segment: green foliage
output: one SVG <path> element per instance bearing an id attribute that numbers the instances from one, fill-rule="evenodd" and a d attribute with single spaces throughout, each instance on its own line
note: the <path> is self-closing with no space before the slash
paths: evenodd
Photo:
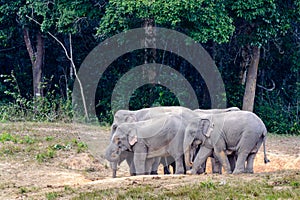
<path id="1" fill-rule="evenodd" d="M 288 8 L 282 9 L 284 5 L 280 4 L 280 3 L 273 0 L 257 0 L 259 1 L 252 0 L 242 1 L 244 0 L 239 0 L 228 3 L 228 7 L 230 8 L 232 17 L 236 20 L 236 31 L 238 31 L 238 35 L 240 40 L 243 45 L 253 45 L 261 46 L 267 44 L 267 43 L 280 35 L 284 35 L 291 27 L 291 19 L 289 15 Z"/>
<path id="2" fill-rule="evenodd" d="M 36 160 L 41 163 L 42 162 L 46 162 L 55 157 L 55 150 L 53 148 L 49 147 L 45 150 L 42 150 L 41 152 L 36 155 Z"/>
<path id="3" fill-rule="evenodd" d="M 46 199 L 49 200 L 54 200 L 58 198 L 59 196 L 57 192 L 50 192 L 46 194 Z"/>
<path id="4" fill-rule="evenodd" d="M 8 84 L 12 89 L 10 90 L 6 90 L 4 93 L 12 98 L 12 102 L 6 104 L 0 105 L 0 111 L 1 109 L 0 118 L 1 121 L 22 121 L 26 120 L 33 121 L 48 121 L 52 122 L 57 121 L 61 121 L 70 122 L 72 118 L 72 112 L 71 91 L 67 91 L 68 95 L 67 99 L 65 100 L 56 94 L 55 90 L 47 91 L 44 97 L 39 97 L 32 100 L 26 98 L 21 95 L 21 91 L 17 79 L 12 71 L 11 75 L 1 75 L 2 78 L 4 78 L 4 82 Z M 44 86 L 45 88 L 48 82 L 44 82 Z M 55 88 L 58 88 L 57 84 Z"/>
<path id="5" fill-rule="evenodd" d="M 5 132 L 1 134 L 0 137 L 0 141 L 3 143 L 7 141 L 11 141 L 15 143 L 18 143 L 18 138 L 8 133 Z"/>
<path id="6" fill-rule="evenodd" d="M 50 145 L 45 149 L 44 149 L 36 155 L 36 160 L 39 162 L 46 162 L 54 158 L 56 154 L 56 151 L 68 151 L 72 149 L 76 149 L 76 152 L 79 153 L 85 152 L 88 148 L 87 144 L 81 141 L 79 142 L 78 140 L 74 139 L 70 142 L 66 142 L 66 144 L 56 143 L 52 145 Z M 48 141 L 52 141 L 52 139 L 50 140 L 45 140 Z"/>
<path id="7" fill-rule="evenodd" d="M 205 42 L 212 40 L 219 43 L 228 42 L 234 30 L 233 21 L 229 16 L 225 7 L 224 1 L 214 0 L 215 1 L 204 0 L 200 1 L 196 0 L 188 1 L 176 0 L 166 1 L 158 0 L 160 1 L 131 0 L 125 1 L 111 0 L 105 9 L 105 14 L 101 21 L 97 34 L 102 37 L 106 35 L 114 34 L 124 30 L 126 30 L 142 26 L 145 21 L 149 20 L 153 20 L 156 25 L 176 29 L 185 30 L 187 34 L 193 37 L 196 41 Z"/>
<path id="8" fill-rule="evenodd" d="M 83 60 L 99 41 L 117 33 L 130 29 L 145 26 L 146 22 L 161 27 L 177 30 L 190 36 L 197 41 L 201 43 L 214 59 L 222 75 L 227 93 L 227 105 L 242 107 L 244 88 L 239 77 L 241 70 L 241 63 L 245 61 L 241 52 L 242 48 L 257 45 L 262 48 L 259 70 L 258 84 L 268 86 L 271 79 L 276 83 L 276 88 L 271 93 L 257 88 L 255 110 L 264 121 L 270 132 L 299 134 L 299 70 L 300 66 L 299 53 L 299 45 L 300 1 L 251 0 L 176 0 L 164 1 L 130 0 L 122 1 L 114 0 L 95 1 L 77 0 L 72 2 L 65 0 L 56 1 L 34 0 L 3 0 L 0 4 L 0 74 L 4 74 L 0 79 L 0 121 L 47 121 L 52 122 L 59 121 L 70 122 L 73 117 L 71 95 L 74 78 L 70 73 L 70 64 L 60 46 L 47 35 L 48 30 L 59 38 L 69 48 L 68 33 L 72 34 L 72 46 L 75 65 L 79 67 Z M 95 100 L 97 104 L 97 116 L 101 124 L 112 123 L 111 94 L 115 85 L 126 72 L 134 67 L 145 63 L 145 54 L 136 51 L 128 54 L 114 62 L 100 80 Z M 22 30 L 25 27 L 29 29 L 33 46 L 35 45 L 34 36 L 37 31 L 42 31 L 45 44 L 45 53 L 43 75 L 43 84 L 44 96 L 40 98 L 32 98 L 32 65 L 25 45 Z M 168 55 L 168 52 L 156 51 L 154 62 L 171 66 L 185 76 L 196 92 L 201 108 L 210 108 L 210 100 L 205 84 L 201 78 L 193 75 L 197 73 L 180 58 Z M 158 85 L 145 85 L 134 92 L 130 100 L 130 109 L 137 109 L 145 107 L 164 105 L 179 105 L 178 99 L 168 89 Z M 36 20 L 39 24 L 30 19 Z"/>
<path id="9" fill-rule="evenodd" d="M 85 142 L 79 141 L 75 139 L 73 141 L 72 139 L 72 144 L 76 146 L 77 148 L 77 153 L 81 153 L 86 151 L 88 148 L 87 144 Z"/>
<path id="10" fill-rule="evenodd" d="M 0 134 L 0 142 L 5 143 L 5 142 L 9 142 L 9 141 L 14 143 L 17 144 L 32 144 L 36 142 L 35 139 L 27 135 L 22 137 L 21 137 L 17 135 L 13 135 L 9 133 L 5 132 L 4 132 Z"/>
<path id="11" fill-rule="evenodd" d="M 29 152 L 33 150 L 32 148 L 27 148 L 25 149 L 20 146 L 25 145 L 29 145 L 29 146 L 33 145 L 36 141 L 34 138 L 27 135 L 23 136 L 12 134 L 6 132 L 2 132 L 0 135 L 0 142 L 4 145 L 1 145 L 0 151 L 0 155 L 14 155 L 20 152 L 24 152 L 25 151 Z"/>

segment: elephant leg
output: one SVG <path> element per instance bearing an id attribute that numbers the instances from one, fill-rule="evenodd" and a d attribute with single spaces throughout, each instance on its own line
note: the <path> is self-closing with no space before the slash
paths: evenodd
<path id="1" fill-rule="evenodd" d="M 216 151 L 215 150 L 215 155 L 217 159 L 218 159 L 225 171 L 225 173 L 230 174 L 232 173 L 229 161 L 227 156 L 225 152 L 226 151 L 222 151 L 222 150 L 218 152 Z"/>
<path id="2" fill-rule="evenodd" d="M 245 171 L 245 163 L 247 158 L 249 154 L 247 151 L 247 153 L 243 152 L 244 153 L 240 153 L 238 154 L 235 168 L 233 172 L 233 174 L 237 174 L 244 173 Z"/>
<path id="3" fill-rule="evenodd" d="M 170 174 L 169 165 L 168 160 L 167 162 L 167 157 L 162 157 L 160 161 L 163 166 L 164 174 Z"/>
<path id="4" fill-rule="evenodd" d="M 245 171 L 247 173 L 254 173 L 253 167 L 254 165 L 254 161 L 256 154 L 257 153 L 250 153 L 247 159 L 247 163 Z"/>
<path id="5" fill-rule="evenodd" d="M 153 159 L 155 160 L 154 161 L 152 165 L 151 172 L 150 174 L 153 175 L 158 175 L 158 168 L 160 164 L 161 157 L 157 157 Z"/>
<path id="6" fill-rule="evenodd" d="M 183 158 L 183 156 L 179 156 L 181 157 L 177 157 L 175 160 L 175 165 L 176 167 L 174 172 L 176 173 L 174 174 L 184 174 Z"/>
<path id="7" fill-rule="evenodd" d="M 130 170 L 130 174 L 131 176 L 135 176 L 136 174 L 135 166 L 133 160 L 132 161 L 130 165 L 129 164 Z"/>
<path id="8" fill-rule="evenodd" d="M 155 158 L 147 158 L 145 162 L 145 175 L 150 175 L 152 170 L 152 167 L 155 161 Z"/>
<path id="9" fill-rule="evenodd" d="M 163 167 L 164 173 L 165 175 L 170 174 L 171 174 L 169 168 L 169 166 L 167 165 Z"/>
<path id="10" fill-rule="evenodd" d="M 133 158 L 134 166 L 136 171 L 136 175 L 144 175 L 146 173 L 145 168 L 147 153 L 147 148 L 144 144 L 140 143 L 136 143 L 133 148 L 134 154 Z"/>
<path id="11" fill-rule="evenodd" d="M 212 149 L 207 148 L 203 146 L 204 147 L 201 147 L 198 153 L 195 158 L 192 168 L 191 173 L 194 174 L 198 174 L 198 172 L 204 171 L 203 166 L 203 165 L 206 161 L 208 157 L 212 154 Z"/>
<path id="12" fill-rule="evenodd" d="M 228 155 L 228 159 L 230 164 L 231 171 L 234 171 L 236 164 L 236 155 L 232 154 L 233 155 Z"/>
<path id="13" fill-rule="evenodd" d="M 172 166 L 173 171 L 173 175 L 176 171 L 176 162 L 175 161 L 171 163 L 170 166 Z"/>
<path id="14" fill-rule="evenodd" d="M 133 176 L 135 175 L 135 169 L 133 159 L 133 153 L 132 152 L 128 152 L 127 154 L 126 161 L 129 167 L 130 171 L 130 175 Z"/>
<path id="15" fill-rule="evenodd" d="M 246 132 L 239 142 L 237 146 L 238 151 L 237 154 L 237 159 L 236 166 L 234 172 L 236 174 L 241 173 L 245 173 L 245 163 L 247 159 L 250 155 L 250 158 L 249 161 L 249 168 L 252 168 L 252 172 L 253 171 L 253 161 L 255 156 L 253 157 L 252 155 L 251 157 L 250 154 L 258 151 L 258 146 L 259 148 L 262 143 L 262 140 L 260 140 L 260 136 L 257 134 L 252 133 L 254 132 Z M 250 167 L 251 166 L 252 164 L 252 167 Z"/>
<path id="16" fill-rule="evenodd" d="M 206 164 L 207 160 L 202 164 L 201 168 L 197 171 L 197 174 L 201 174 L 206 172 Z"/>
<path id="17" fill-rule="evenodd" d="M 212 171 L 212 173 L 222 174 L 222 166 L 218 159 L 216 159 L 213 157 L 209 158 L 211 159 Z"/>

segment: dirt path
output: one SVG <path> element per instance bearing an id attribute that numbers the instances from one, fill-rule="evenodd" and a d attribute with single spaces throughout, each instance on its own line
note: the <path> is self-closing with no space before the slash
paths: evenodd
<path id="1" fill-rule="evenodd" d="M 44 139 L 47 135 L 55 138 L 51 144 L 56 144 L 65 140 L 70 140 L 76 138 L 85 142 L 89 146 L 89 150 L 82 153 L 78 153 L 74 150 L 66 151 L 57 151 L 55 157 L 46 162 L 41 163 L 36 161 L 36 156 L 26 153 L 28 146 L 21 144 L 17 144 L 6 142 L 0 142 L 0 199 L 24 199 L 29 198 L 39 199 L 49 192 L 61 191 L 69 187 L 79 188 L 81 190 L 90 190 L 93 188 L 107 188 L 130 187 L 143 184 L 160 184 L 170 188 L 182 185 L 213 179 L 220 182 L 229 181 L 237 176 L 213 175 L 208 171 L 208 175 L 190 176 L 176 176 L 172 175 L 164 176 L 151 176 L 129 177 L 128 167 L 124 162 L 119 168 L 117 179 L 112 179 L 108 162 L 104 159 L 103 154 L 109 141 L 109 129 L 99 129 L 99 127 L 78 125 L 63 125 L 39 124 L 38 126 L 30 124 L 14 124 L 17 128 L 10 127 L 10 124 L 1 124 L 0 134 L 4 132 L 8 132 L 19 135 L 31 135 L 32 137 Z M 295 170 L 300 171 L 300 137 L 290 136 L 278 136 L 270 135 L 267 140 L 267 154 L 271 162 L 265 165 L 263 161 L 262 147 L 256 157 L 254 169 L 256 174 L 250 175 L 239 175 L 238 177 L 244 179 L 258 179 L 266 174 L 279 174 L 287 170 Z M 8 155 L 3 152 L 8 145 L 20 148 L 18 152 L 12 155 Z M 50 145 L 39 142 L 33 145 L 47 149 Z M 162 167 L 160 167 L 159 174 L 162 174 Z M 36 147 L 29 146 L 31 149 Z M 32 154 L 36 151 L 41 151 L 36 149 Z"/>

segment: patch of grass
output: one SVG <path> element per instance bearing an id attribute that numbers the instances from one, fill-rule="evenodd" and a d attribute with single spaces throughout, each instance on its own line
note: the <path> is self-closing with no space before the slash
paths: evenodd
<path id="1" fill-rule="evenodd" d="M 20 194 L 24 194 L 30 191 L 28 189 L 24 187 L 21 187 L 19 188 Z"/>
<path id="2" fill-rule="evenodd" d="M 76 191 L 74 189 L 69 186 L 64 186 L 64 191 L 69 192 L 75 193 L 74 192 Z"/>
<path id="3" fill-rule="evenodd" d="M 47 148 L 47 150 L 43 152 L 37 154 L 36 156 L 36 160 L 41 163 L 42 162 L 46 162 L 53 158 L 54 158 L 55 154 L 55 151 L 51 148 Z"/>
<path id="4" fill-rule="evenodd" d="M 50 193 L 46 193 L 46 199 L 48 200 L 52 200 L 60 198 L 59 197 L 58 193 L 54 192 L 48 192 Z"/>
<path id="5" fill-rule="evenodd" d="M 218 182 L 211 180 L 189 185 L 181 186 L 177 186 L 173 188 L 159 187 L 155 187 L 150 185 L 134 186 L 136 187 L 101 190 L 97 190 L 90 192 L 84 192 L 80 193 L 74 198 L 75 200 L 84 199 L 181 199 L 251 199 L 297 199 L 300 195 L 300 190 L 292 187 L 299 187 L 299 176 L 291 179 L 289 183 L 285 183 L 285 178 L 281 178 L 279 181 L 283 186 L 274 185 L 264 181 L 252 180 L 253 181 L 235 180 L 229 181 L 229 183 L 223 184 L 219 184 Z"/>
<path id="6" fill-rule="evenodd" d="M 77 153 L 81 153 L 86 151 L 88 148 L 87 144 L 83 142 L 78 142 L 77 145 Z"/>
<path id="7" fill-rule="evenodd" d="M 21 137 L 17 135 L 13 135 L 9 133 L 5 132 L 4 131 L 1 135 L 0 133 L 0 143 L 1 141 L 4 145 L 5 142 L 12 142 L 18 144 L 31 144 L 35 143 L 35 139 L 27 135 L 22 137 Z"/>
<path id="8" fill-rule="evenodd" d="M 0 135 L 0 142 L 4 143 L 10 141 L 16 143 L 18 143 L 18 139 L 17 137 L 10 134 L 6 132 L 5 132 L 1 134 Z"/>
<path id="9" fill-rule="evenodd" d="M 19 139 L 16 143 L 25 144 L 34 144 L 36 142 L 35 139 L 26 135 L 27 136 L 23 136 L 25 137 Z"/>
<path id="10" fill-rule="evenodd" d="M 45 139 L 45 141 L 53 141 L 54 137 L 52 136 L 47 136 Z"/>
<path id="11" fill-rule="evenodd" d="M 4 144 L 0 149 L 0 155 L 13 155 L 17 153 L 22 152 L 22 151 L 21 147 L 14 144 L 10 144 L 12 143 L 8 144 Z"/>

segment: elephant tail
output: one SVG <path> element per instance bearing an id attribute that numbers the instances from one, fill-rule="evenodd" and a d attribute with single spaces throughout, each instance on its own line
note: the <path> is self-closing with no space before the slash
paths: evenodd
<path id="1" fill-rule="evenodd" d="M 266 136 L 263 136 L 263 144 L 264 158 L 264 163 L 267 164 L 269 162 L 271 161 L 267 158 L 266 151 L 266 147 L 265 143 L 266 139 Z"/>

